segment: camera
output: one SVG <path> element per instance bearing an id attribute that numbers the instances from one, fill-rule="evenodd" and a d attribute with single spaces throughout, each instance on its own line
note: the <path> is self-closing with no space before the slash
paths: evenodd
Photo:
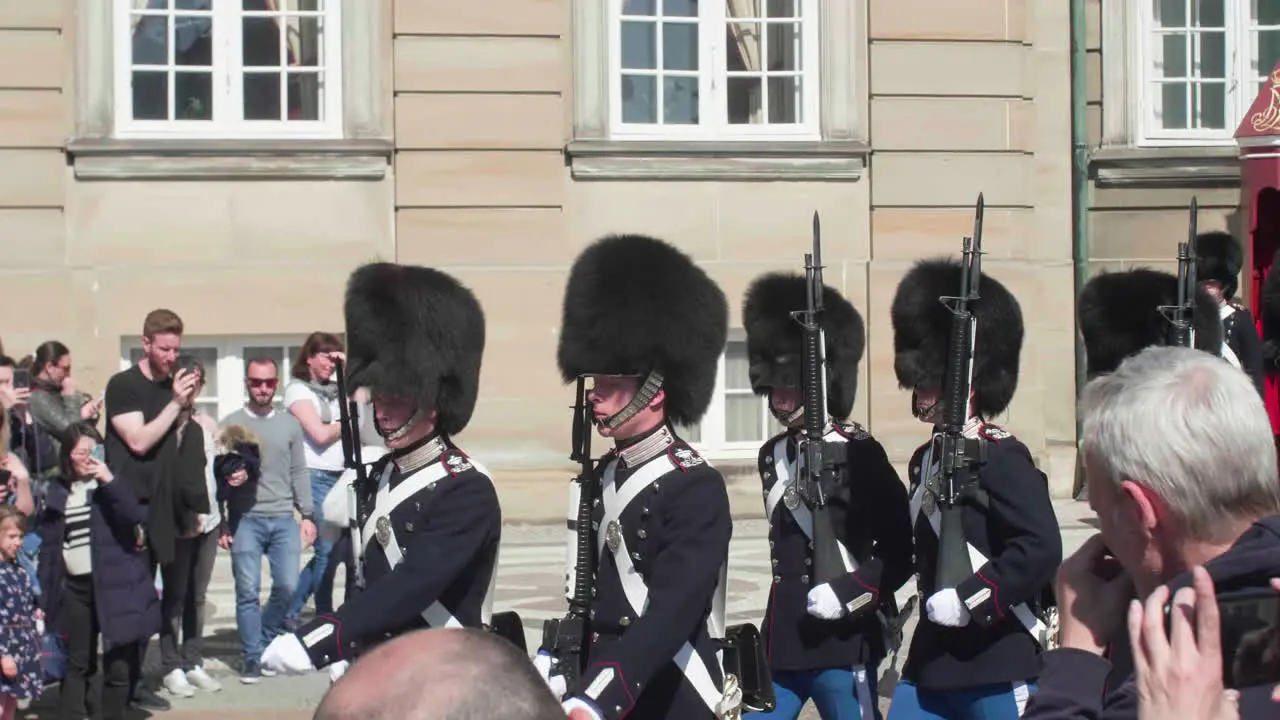
<path id="1" fill-rule="evenodd" d="M 25 389 L 30 387 L 30 371 L 26 368 L 15 368 L 13 372 L 13 385 L 15 389 Z"/>

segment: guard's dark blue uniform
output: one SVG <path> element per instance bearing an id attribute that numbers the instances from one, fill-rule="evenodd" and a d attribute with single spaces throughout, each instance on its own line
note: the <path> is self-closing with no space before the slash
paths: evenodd
<path id="1" fill-rule="evenodd" d="M 367 495 L 361 502 L 366 552 L 364 558 L 365 590 L 352 596 L 334 613 L 316 618 L 296 632 L 316 668 L 341 660 L 351 660 L 378 642 L 423 627 L 480 627 L 489 620 L 484 615 L 495 572 L 501 531 L 501 511 L 491 478 L 445 437 L 437 437 L 395 453 L 399 466 L 389 454 L 373 466 Z M 399 467 L 414 467 L 405 475 Z"/>
<path id="2" fill-rule="evenodd" d="M 839 540 L 859 564 L 854 573 L 829 583 L 843 606 L 855 602 L 856 611 L 838 620 L 823 620 L 807 613 L 807 594 L 813 586 L 811 579 L 813 556 L 811 541 L 784 500 L 777 483 L 793 484 L 797 472 L 798 430 L 776 436 L 763 445 L 758 459 L 770 525 L 770 544 L 774 577 L 762 629 L 779 704 L 776 711 L 759 716 L 794 718 L 810 696 L 825 717 L 876 716 L 875 672 L 886 654 L 884 626 L 877 610 L 896 615 L 893 594 L 912 574 L 912 532 L 906 490 L 879 442 L 857 425 L 837 425 L 825 436 L 826 443 L 844 443 L 848 454 L 837 486 L 829 489 L 828 504 Z"/>
<path id="3" fill-rule="evenodd" d="M 921 614 L 890 714 L 890 719 L 915 717 L 1016 718 L 1024 707 L 1038 673 L 1039 640 L 1026 627 L 1052 599 L 1051 585 L 1062 557 L 1061 538 L 1045 475 L 1036 468 L 1029 452 L 1022 443 L 998 426 L 970 421 L 965 436 L 982 438 L 986 445 L 986 462 L 977 470 L 978 484 L 990 497 L 987 511 L 965 504 L 962 521 L 968 543 L 988 559 L 955 589 L 972 616 L 968 625 L 958 628 L 944 627 L 929 621 L 922 605 L 935 592 L 934 581 L 938 549 L 937 534 L 929 518 L 934 508 L 928 484 L 937 463 L 927 443 L 914 453 L 909 466 Z"/>
<path id="4" fill-rule="evenodd" d="M 630 717 L 646 720 L 695 720 L 715 717 L 709 702 L 719 701 L 724 676 L 717 656 L 718 644 L 709 631 L 709 623 L 719 622 L 722 632 L 724 619 L 710 617 L 726 566 L 732 524 L 725 482 L 721 474 L 682 441 L 673 438 L 671 444 L 638 442 L 604 456 L 596 469 L 603 494 L 593 513 L 601 555 L 591 612 L 593 633 L 585 670 L 577 684 L 568 688 L 567 697 L 584 697 L 609 720 Z"/>

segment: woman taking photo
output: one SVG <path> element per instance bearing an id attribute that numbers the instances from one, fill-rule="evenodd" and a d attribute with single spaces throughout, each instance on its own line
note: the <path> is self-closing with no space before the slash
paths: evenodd
<path id="1" fill-rule="evenodd" d="M 323 520 L 323 501 L 344 471 L 344 461 L 341 443 L 340 404 L 346 398 L 339 398 L 335 372 L 335 360 L 345 361 L 342 342 L 333 334 L 314 331 L 303 344 L 293 365 L 291 381 L 285 390 L 284 406 L 301 424 L 305 436 L 304 453 L 309 471 L 314 514 L 317 524 Z M 287 627 L 296 627 L 307 599 L 314 593 L 317 614 L 333 612 L 333 574 L 326 572 L 333 546 L 332 541 L 316 537 L 313 558 L 301 571 L 286 622 Z"/>
<path id="2" fill-rule="evenodd" d="M 142 644 L 160 630 L 159 601 L 150 571 L 145 530 L 146 512 L 138 505 L 126 483 L 118 482 L 101 458 L 101 438 L 93 426 L 84 422 L 68 425 L 60 448 L 61 475 L 51 484 L 36 525 L 42 539 L 39 566 L 43 594 L 41 601 L 48 630 L 66 639 L 67 665 L 60 692 L 57 718 L 75 720 L 95 716 L 87 694 L 98 667 L 98 636 L 102 635 L 104 679 L 101 702 L 102 720 L 118 720 L 124 717 L 132 683 L 141 675 Z"/>

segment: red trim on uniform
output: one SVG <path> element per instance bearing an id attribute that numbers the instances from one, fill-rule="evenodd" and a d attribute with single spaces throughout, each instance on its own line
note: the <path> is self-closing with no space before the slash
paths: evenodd
<path id="1" fill-rule="evenodd" d="M 998 618 L 1003 618 L 1003 613 L 998 598 L 998 587 L 984 576 L 979 570 L 975 574 L 992 589 L 992 599 Z"/>
<path id="2" fill-rule="evenodd" d="M 856 572 L 854 573 L 850 573 L 855 582 L 870 592 L 875 596 L 879 596 L 879 590 L 870 586 L 864 582 L 861 579 Z"/>
<path id="3" fill-rule="evenodd" d="M 448 474 L 452 477 L 457 478 L 458 474 L 453 472 L 451 465 L 447 461 L 450 456 L 455 454 L 464 460 L 469 462 L 468 456 L 462 451 L 460 449 L 451 447 L 445 450 L 441 455 L 440 459 Z"/>
<path id="4" fill-rule="evenodd" d="M 326 615 L 324 616 L 317 616 L 317 619 L 325 620 L 331 623 L 334 628 L 335 641 L 337 644 L 337 650 L 338 660 L 344 660 L 343 646 L 341 640 L 341 622 L 337 617 Z"/>
<path id="5" fill-rule="evenodd" d="M 629 689 L 620 664 L 616 662 L 605 662 L 590 666 L 592 669 L 609 667 L 614 668 L 619 682 L 630 703 L 628 707 L 620 713 L 619 718 L 625 718 L 630 711 L 634 708 L 636 701 Z M 586 698 L 586 690 L 594 681 L 594 677 L 592 682 L 588 682 L 581 693 Z M 601 704 L 598 699 L 587 698 L 598 705 Z"/>

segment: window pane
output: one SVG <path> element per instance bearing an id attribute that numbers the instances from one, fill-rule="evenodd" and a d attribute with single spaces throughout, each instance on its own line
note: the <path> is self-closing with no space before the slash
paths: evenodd
<path id="1" fill-rule="evenodd" d="M 169 65 L 168 39 L 169 35 L 169 17 L 160 15 L 149 15 L 143 16 L 133 15 L 132 49 L 132 62 L 136 65 Z"/>
<path id="2" fill-rule="evenodd" d="M 1253 4 L 1255 12 L 1255 16 L 1256 24 L 1264 26 L 1275 25 L 1280 25 L 1280 4 L 1272 0 L 1254 0 Z"/>
<path id="3" fill-rule="evenodd" d="M 290 39 L 291 66 L 317 67 L 322 65 L 324 33 L 322 31 L 322 21 L 319 17 L 303 16 L 290 17 L 288 32 Z"/>
<path id="4" fill-rule="evenodd" d="M 1160 37 L 1162 53 L 1160 58 L 1156 62 L 1157 76 L 1167 78 L 1183 78 L 1188 76 L 1187 35 L 1180 34 L 1167 34 Z"/>
<path id="5" fill-rule="evenodd" d="M 796 0 L 768 0 L 767 5 L 767 16 L 771 18 L 787 18 L 799 16 L 799 8 Z"/>
<path id="6" fill-rule="evenodd" d="M 694 71 L 698 70 L 699 49 L 698 44 L 698 25 L 694 23 L 663 23 L 663 67 L 667 70 L 675 70 Z"/>
<path id="7" fill-rule="evenodd" d="M 742 391 L 750 391 L 751 387 L 749 370 L 750 365 L 746 350 L 745 342 L 730 342 L 726 348 L 725 357 L 725 388 L 727 392 Z"/>
<path id="8" fill-rule="evenodd" d="M 725 11 L 726 17 L 744 19 L 755 19 L 761 17 L 761 0 L 725 0 Z"/>
<path id="9" fill-rule="evenodd" d="M 175 15 L 174 20 L 174 63 L 178 65 L 190 65 L 208 67 L 212 64 L 213 29 L 211 16 L 193 16 Z"/>
<path id="10" fill-rule="evenodd" d="M 1204 32 L 1199 34 L 1198 65 L 1199 77 L 1215 79 L 1225 79 L 1227 65 L 1225 32 Z"/>
<path id="11" fill-rule="evenodd" d="M 1188 85 L 1180 83 L 1156 84 L 1156 94 L 1160 99 L 1160 105 L 1156 109 L 1156 114 L 1160 127 L 1167 129 L 1187 129 L 1189 125 L 1187 114 Z"/>
<path id="12" fill-rule="evenodd" d="M 213 105 L 212 74 L 208 72 L 176 72 L 174 76 L 174 99 L 173 116 L 175 120 L 198 120 L 207 121 L 212 119 Z"/>
<path id="13" fill-rule="evenodd" d="M 686 426 L 673 423 L 673 428 L 677 436 L 689 443 L 701 442 L 701 428 L 700 423 L 690 426 Z"/>
<path id="14" fill-rule="evenodd" d="M 1187 0 L 1153 0 L 1154 4 L 1156 24 L 1162 27 L 1185 27 L 1187 22 L 1186 9 Z"/>
<path id="15" fill-rule="evenodd" d="M 698 16 L 698 0 L 663 0 L 663 14 L 667 16 L 694 17 Z"/>
<path id="16" fill-rule="evenodd" d="M 622 80 L 622 107 L 623 123 L 656 123 L 657 119 L 656 79 L 652 77 L 628 75 L 623 75 Z"/>
<path id="17" fill-rule="evenodd" d="M 727 442 L 760 442 L 763 438 L 762 418 L 760 410 L 762 399 L 750 394 L 726 395 L 725 402 L 725 426 Z"/>
<path id="18" fill-rule="evenodd" d="M 323 120 L 323 113 L 321 75 L 314 72 L 288 73 L 288 95 L 289 119 L 314 121 Z"/>
<path id="19" fill-rule="evenodd" d="M 1275 30 L 1263 30 L 1258 33 L 1258 57 L 1257 76 L 1262 77 L 1267 76 L 1280 60 L 1280 29 Z"/>
<path id="20" fill-rule="evenodd" d="M 1225 27 L 1225 21 L 1224 0 L 1191 0 L 1194 25 L 1198 27 L 1219 28 Z"/>
<path id="21" fill-rule="evenodd" d="M 278 371 L 283 368 L 284 358 L 284 348 L 278 346 L 272 347 L 259 346 L 255 347 L 252 346 L 244 348 L 243 360 L 246 367 L 249 362 L 256 359 L 269 359 L 274 360 L 277 364 Z"/>
<path id="22" fill-rule="evenodd" d="M 275 17 L 267 16 L 245 16 L 242 21 L 242 63 L 248 67 L 278 67 L 282 65 L 281 39 L 280 28 Z"/>
<path id="23" fill-rule="evenodd" d="M 770 77 L 768 81 L 769 85 L 769 103 L 768 122 L 776 124 L 790 124 L 802 122 L 800 101 L 801 81 L 796 77 Z"/>
<path id="24" fill-rule="evenodd" d="M 1197 85 L 1199 122 L 1198 127 L 1208 129 L 1226 129 L 1226 99 L 1225 84 L 1217 83 L 1203 83 Z"/>
<path id="25" fill-rule="evenodd" d="M 281 120 L 280 89 L 280 75 L 273 73 L 245 73 L 244 78 L 244 116 L 246 120 Z"/>
<path id="26" fill-rule="evenodd" d="M 622 15 L 652 16 L 656 16 L 656 0 L 623 0 L 622 11 Z"/>
<path id="27" fill-rule="evenodd" d="M 762 81 L 757 77 L 732 77 L 728 79 L 727 90 L 728 117 L 731 124 L 754 124 L 763 122 L 761 107 L 763 98 Z"/>
<path id="28" fill-rule="evenodd" d="M 800 65 L 801 51 L 801 35 L 799 23 L 772 23 L 768 25 L 767 60 L 767 70 L 772 71 L 797 71 L 802 69 Z"/>
<path id="29" fill-rule="evenodd" d="M 729 23 L 727 30 L 728 63 L 727 68 L 730 72 L 741 71 L 759 72 L 763 69 L 763 51 L 760 33 L 760 25 L 756 23 Z"/>
<path id="30" fill-rule="evenodd" d="M 657 24 L 650 22 L 622 22 L 622 67 L 626 69 L 657 69 L 656 33 Z"/>
<path id="31" fill-rule="evenodd" d="M 132 117 L 137 120 L 168 120 L 168 83 L 169 77 L 167 72 L 144 72 L 134 71 L 132 75 Z"/>
<path id="32" fill-rule="evenodd" d="M 664 104 L 664 124 L 697 124 L 699 119 L 698 110 L 698 77 L 666 77 L 663 82 Z"/>

